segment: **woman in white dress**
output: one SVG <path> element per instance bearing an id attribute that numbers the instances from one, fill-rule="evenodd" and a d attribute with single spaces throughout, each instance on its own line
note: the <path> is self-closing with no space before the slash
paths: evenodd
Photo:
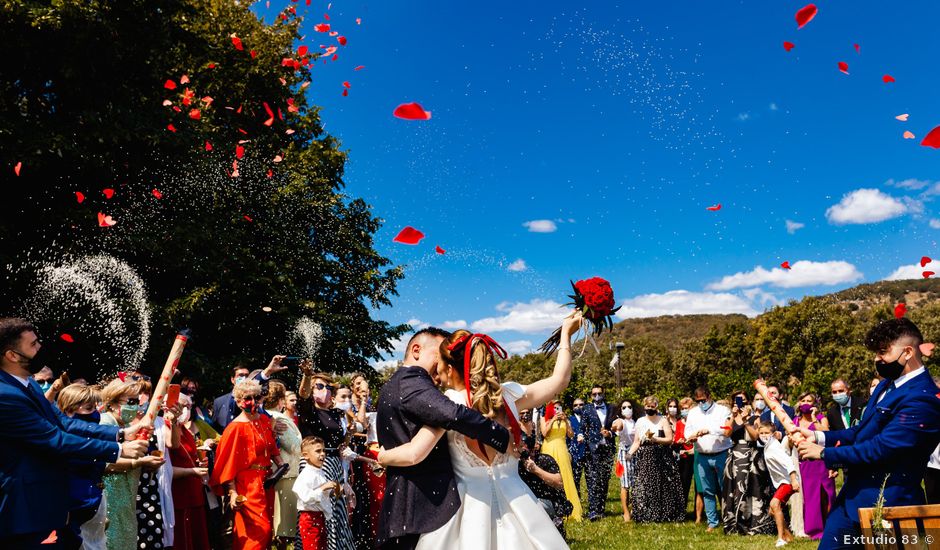
<path id="1" fill-rule="evenodd" d="M 450 521 L 437 530 L 421 535 L 417 550 L 435 550 L 442 548 L 465 550 L 552 550 L 568 547 L 537 499 L 518 474 L 518 458 L 512 454 L 502 454 L 454 432 L 446 432 L 462 506 Z M 441 363 L 438 367 L 438 382 L 449 388 L 446 395 L 454 401 L 468 406 L 509 428 L 517 446 L 519 442 L 518 410 L 540 407 L 566 388 L 571 376 L 571 336 L 581 325 L 581 314 L 575 313 L 564 320 L 556 363 L 551 376 L 526 386 L 513 382 L 500 383 L 494 354 L 505 358 L 505 351 L 487 336 L 459 330 L 442 342 L 440 350 Z M 424 426 L 410 443 L 388 450 L 380 450 L 379 461 L 384 465 L 406 466 L 421 463 L 445 431 Z"/>

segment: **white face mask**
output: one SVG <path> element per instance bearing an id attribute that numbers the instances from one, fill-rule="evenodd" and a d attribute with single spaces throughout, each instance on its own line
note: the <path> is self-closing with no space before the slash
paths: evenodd
<path id="1" fill-rule="evenodd" d="M 622 413 L 623 417 L 628 419 L 632 418 L 633 414 L 633 412 L 632 407 L 623 407 L 622 409 Z"/>
<path id="2" fill-rule="evenodd" d="M 765 401 L 761 399 L 759 399 L 754 401 L 754 405 L 755 409 L 761 411 L 765 409 L 766 405 Z"/>
<path id="3" fill-rule="evenodd" d="M 344 401 L 346 402 L 340 402 L 335 405 L 336 408 L 341 410 L 343 411 L 347 411 L 351 409 L 352 405 L 352 403 L 348 401 Z"/>
<path id="4" fill-rule="evenodd" d="M 190 407 L 186 407 L 182 409 L 178 421 L 184 423 L 186 422 L 190 419 L 191 411 Z"/>
<path id="5" fill-rule="evenodd" d="M 759 435 L 759 438 L 761 442 L 765 447 L 770 440 L 772 436 L 773 435 L 767 434 L 765 435 Z"/>
<path id="6" fill-rule="evenodd" d="M 678 414 L 678 410 L 677 407 L 671 406 L 667 408 L 669 409 L 668 410 L 669 414 L 674 416 Z"/>

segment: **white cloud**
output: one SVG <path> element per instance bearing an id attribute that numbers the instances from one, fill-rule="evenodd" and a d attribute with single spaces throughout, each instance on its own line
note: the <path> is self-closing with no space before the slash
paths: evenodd
<path id="1" fill-rule="evenodd" d="M 411 326 L 414 331 L 417 331 L 426 328 L 430 326 L 429 324 L 420 320 L 416 318 L 412 318 L 407 321 L 407 324 Z"/>
<path id="2" fill-rule="evenodd" d="M 798 261 L 790 265 L 792 269 L 786 270 L 778 267 L 768 270 L 759 266 L 748 272 L 741 272 L 723 277 L 720 281 L 706 286 L 710 290 L 729 290 L 737 288 L 747 288 L 761 286 L 767 284 L 777 287 L 790 288 L 823 285 L 832 285 L 856 281 L 864 277 L 853 264 L 843 261 L 816 262 L 810 261 Z"/>
<path id="3" fill-rule="evenodd" d="M 389 359 L 391 360 L 375 361 L 371 366 L 377 371 L 381 371 L 387 368 L 392 368 L 397 367 L 399 363 L 399 359 Z"/>
<path id="4" fill-rule="evenodd" d="M 923 279 L 922 273 L 925 271 L 932 271 L 935 273 L 940 273 L 940 261 L 932 261 L 921 267 L 920 262 L 913 264 L 900 266 L 883 280 L 893 281 L 894 280 L 915 279 Z"/>
<path id="5" fill-rule="evenodd" d="M 529 232 L 540 233 L 551 233 L 557 231 L 557 226 L 554 221 L 546 219 L 539 220 L 533 220 L 524 222 L 522 225 L 527 228 Z"/>
<path id="6" fill-rule="evenodd" d="M 512 272 L 520 272 L 524 271 L 528 269 L 526 262 L 521 258 L 514 261 L 509 265 L 507 269 Z"/>
<path id="7" fill-rule="evenodd" d="M 440 328 L 451 331 L 459 329 L 463 329 L 467 328 L 468 324 L 465 320 L 456 320 L 452 321 L 444 321 L 440 326 Z"/>
<path id="8" fill-rule="evenodd" d="M 933 218 L 935 219 L 929 219 L 929 226 L 934 229 L 940 229 L 940 219 Z"/>
<path id="9" fill-rule="evenodd" d="M 652 317 L 666 315 L 701 314 L 710 313 L 721 314 L 740 313 L 749 316 L 755 316 L 759 313 L 748 300 L 740 296 L 729 293 L 695 292 L 684 290 L 675 290 L 660 294 L 646 294 L 625 300 L 621 308 L 616 315 L 620 319 Z"/>
<path id="10" fill-rule="evenodd" d="M 514 303 L 504 302 L 496 306 L 496 310 L 505 314 L 500 316 L 484 318 L 473 322 L 471 326 L 472 330 L 487 333 L 507 331 L 513 331 L 525 333 L 539 333 L 556 328 L 561 325 L 563 319 L 567 312 L 560 303 L 549 300 L 535 299 L 527 303 L 519 302 Z"/>
<path id="11" fill-rule="evenodd" d="M 519 355 L 524 354 L 530 352 L 533 348 L 532 342 L 528 340 L 517 340 L 515 341 L 511 341 L 507 343 L 503 346 L 510 354 Z"/>
<path id="12" fill-rule="evenodd" d="M 746 112 L 742 112 L 744 113 L 739 113 L 737 116 L 737 120 L 743 122 L 749 120 L 751 117 L 750 113 Z"/>
<path id="13" fill-rule="evenodd" d="M 742 293 L 750 302 L 758 303 L 763 306 L 771 305 L 772 306 L 779 306 L 784 305 L 785 301 L 770 293 L 758 288 L 753 288 L 742 291 Z"/>
<path id="14" fill-rule="evenodd" d="M 804 223 L 792 221 L 788 219 L 785 220 L 787 233 L 793 235 L 796 231 L 805 227 Z"/>
<path id="15" fill-rule="evenodd" d="M 931 185 L 931 182 L 927 180 L 920 180 L 913 178 L 908 179 L 897 181 L 890 179 L 885 183 L 887 185 L 903 189 L 919 190 Z"/>
<path id="16" fill-rule="evenodd" d="M 909 198 L 898 199 L 890 196 L 876 189 L 858 189 L 845 195 L 839 203 L 827 209 L 826 216 L 830 223 L 837 225 L 875 223 L 898 217 L 908 213 L 922 211 L 922 203 Z"/>

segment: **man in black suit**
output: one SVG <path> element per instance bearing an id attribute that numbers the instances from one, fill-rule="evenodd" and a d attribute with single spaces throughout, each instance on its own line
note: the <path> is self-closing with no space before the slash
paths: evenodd
<path id="1" fill-rule="evenodd" d="M 449 334 L 445 331 L 431 327 L 419 331 L 409 340 L 404 361 L 412 365 L 399 368 L 380 391 L 377 409 L 377 435 L 379 444 L 387 450 L 410 442 L 423 425 L 454 430 L 503 452 L 508 449 L 510 437 L 506 428 L 484 417 L 476 411 L 455 403 L 442 394 L 436 386 L 434 379 L 440 358 L 439 345 Z M 422 533 L 434 531 L 452 518 L 461 505 L 446 438 L 440 439 L 424 461 L 411 467 L 387 467 L 386 484 L 376 542 L 385 550 L 413 549 Z"/>
<path id="2" fill-rule="evenodd" d="M 262 386 L 264 392 L 271 377 L 288 368 L 279 364 L 287 356 L 277 355 L 272 358 L 269 364 L 264 370 L 258 371 L 252 376 L 248 368 L 239 363 L 233 368 L 231 380 L 233 388 L 239 382 L 250 377 L 258 381 Z M 216 398 L 213 403 L 212 414 L 212 419 L 220 429 L 220 435 L 231 421 L 240 414 L 240 409 L 237 407 L 232 393 L 228 392 Z"/>
<path id="3" fill-rule="evenodd" d="M 613 469 L 613 459 L 616 448 L 612 428 L 613 421 L 617 418 L 613 407 L 605 402 L 604 390 L 602 386 L 596 384 L 591 391 L 591 403 L 584 406 L 582 410 L 582 426 L 587 444 L 585 458 L 585 475 L 587 482 L 589 521 L 595 521 L 603 518 L 610 477 Z"/>
<path id="4" fill-rule="evenodd" d="M 833 403 L 827 410 L 827 417 L 830 430 L 838 430 L 847 429 L 857 424 L 861 416 L 861 410 L 864 404 L 862 400 L 852 398 L 849 387 L 845 381 L 840 378 L 833 381 L 831 385 L 831 392 Z"/>

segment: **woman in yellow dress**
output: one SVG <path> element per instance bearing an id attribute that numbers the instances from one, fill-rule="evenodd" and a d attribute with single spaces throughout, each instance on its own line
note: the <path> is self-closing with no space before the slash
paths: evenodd
<path id="1" fill-rule="evenodd" d="M 573 437 L 573 431 L 570 423 L 559 401 L 555 400 L 547 404 L 547 409 L 554 407 L 554 415 L 549 421 L 543 416 L 541 420 L 541 432 L 544 438 L 541 447 L 541 452 L 554 458 L 559 467 L 563 482 L 565 495 L 572 505 L 573 510 L 569 518 L 575 521 L 582 521 L 582 509 L 573 474 L 570 455 L 567 446 L 566 437 Z"/>

